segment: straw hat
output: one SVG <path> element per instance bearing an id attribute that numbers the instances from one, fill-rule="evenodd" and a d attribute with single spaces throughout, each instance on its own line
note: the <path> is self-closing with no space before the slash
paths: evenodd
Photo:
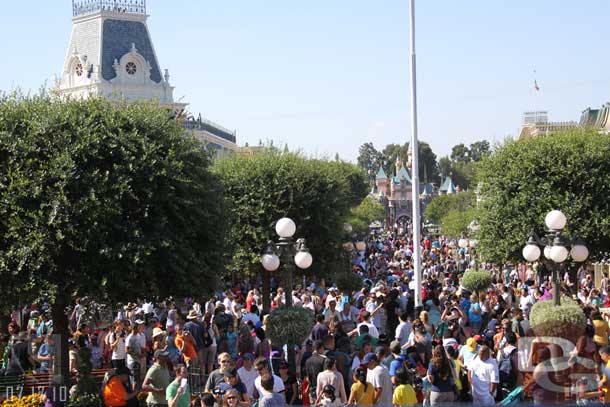
<path id="1" fill-rule="evenodd" d="M 153 329 L 152 336 L 154 338 L 155 338 L 159 336 L 164 335 L 167 333 L 160 328 L 156 327 Z"/>

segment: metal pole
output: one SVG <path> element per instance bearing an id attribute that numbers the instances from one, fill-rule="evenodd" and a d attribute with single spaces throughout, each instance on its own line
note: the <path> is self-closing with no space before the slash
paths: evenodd
<path id="1" fill-rule="evenodd" d="M 556 306 L 560 306 L 560 294 L 561 296 L 560 287 L 560 268 L 559 264 L 557 264 L 555 269 L 555 277 L 553 294 L 554 300 L 554 305 Z"/>
<path id="2" fill-rule="evenodd" d="M 412 155 L 412 194 L 413 216 L 413 258 L 415 290 L 415 307 L 421 307 L 422 303 L 421 292 L 421 285 L 420 230 L 421 225 L 420 212 L 419 189 L 418 149 L 417 118 L 417 101 L 416 78 L 415 30 L 415 0 L 410 0 L 410 39 L 411 61 L 411 97 L 412 135 L 411 145 Z"/>

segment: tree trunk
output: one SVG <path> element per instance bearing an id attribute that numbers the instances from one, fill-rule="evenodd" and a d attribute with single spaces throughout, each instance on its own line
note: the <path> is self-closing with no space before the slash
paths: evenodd
<path id="1" fill-rule="evenodd" d="M 68 343 L 69 329 L 69 324 L 68 317 L 65 311 L 67 303 L 66 299 L 62 295 L 58 295 L 52 307 L 53 330 L 56 346 L 56 355 L 54 361 L 54 371 L 56 375 L 60 374 L 62 378 L 61 384 L 64 386 L 70 386 L 69 357 Z"/>
<path id="2" fill-rule="evenodd" d="M 263 313 L 269 313 L 271 305 L 270 290 L 270 273 L 266 270 L 263 269 L 262 274 L 262 295 Z"/>

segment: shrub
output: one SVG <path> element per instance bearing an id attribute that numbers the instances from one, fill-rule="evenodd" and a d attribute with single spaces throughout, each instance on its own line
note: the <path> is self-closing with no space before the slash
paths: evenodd
<path id="1" fill-rule="evenodd" d="M 301 345 L 303 341 L 307 338 L 314 324 L 314 313 L 307 309 L 300 307 L 280 307 L 272 311 L 268 317 L 266 327 L 266 333 L 273 344 Z"/>
<path id="2" fill-rule="evenodd" d="M 462 281 L 462 285 L 470 291 L 475 292 L 483 291 L 491 285 L 491 278 L 490 274 L 486 271 L 482 270 L 470 270 L 463 275 Z"/>
<path id="3" fill-rule="evenodd" d="M 557 337 L 569 340 L 575 343 L 584 332 L 586 324 L 586 319 L 582 310 L 578 304 L 570 298 L 563 296 L 561 299 L 561 305 L 555 306 L 553 300 L 542 301 L 534 304 L 530 312 L 530 323 L 532 328 L 537 336 Z"/>

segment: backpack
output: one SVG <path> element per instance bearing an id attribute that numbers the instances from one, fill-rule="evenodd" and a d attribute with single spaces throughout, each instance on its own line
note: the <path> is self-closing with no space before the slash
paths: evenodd
<path id="1" fill-rule="evenodd" d="M 506 387 L 512 387 L 516 382 L 516 375 L 513 370 L 513 366 L 512 362 L 513 356 L 517 351 L 517 347 L 508 354 L 502 350 L 500 353 L 500 357 L 498 363 L 499 376 L 500 382 L 506 385 Z"/>

